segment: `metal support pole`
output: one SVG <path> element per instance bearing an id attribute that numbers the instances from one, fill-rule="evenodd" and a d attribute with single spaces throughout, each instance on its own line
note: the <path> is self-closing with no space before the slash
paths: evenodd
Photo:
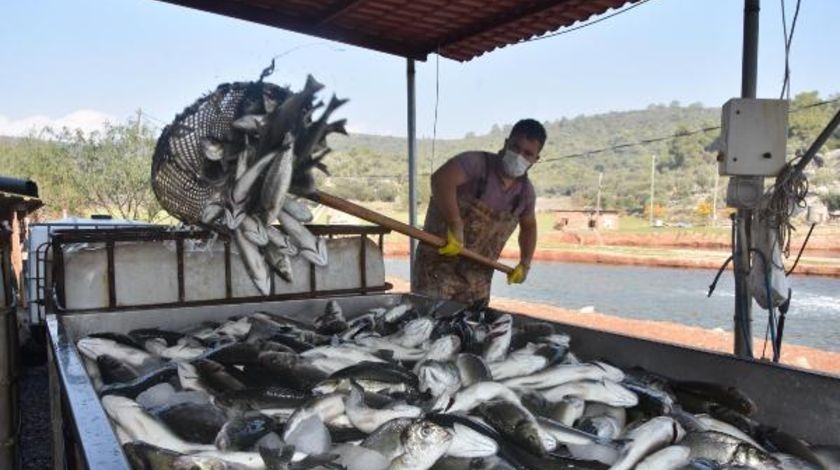
<path id="1" fill-rule="evenodd" d="M 413 59 L 407 59 L 407 129 L 408 151 L 409 217 L 409 225 L 413 227 L 417 227 L 417 203 L 416 180 L 417 175 L 416 166 L 416 108 L 415 79 L 415 64 Z M 416 245 L 417 241 L 410 237 L 409 241 L 410 259 L 410 268 L 412 275 L 414 270 L 414 261 Z"/>
<path id="2" fill-rule="evenodd" d="M 753 209 L 738 209 L 736 215 L 736 242 L 734 254 L 735 296 L 734 339 L 734 351 L 736 355 L 743 357 L 752 357 L 753 342 L 752 333 L 752 319 L 751 315 L 752 299 L 750 295 L 747 280 L 750 264 L 750 255 L 751 241 L 750 237 Z M 742 81 L 741 97 L 746 98 L 756 98 L 760 0 L 745 0 L 743 30 Z"/>

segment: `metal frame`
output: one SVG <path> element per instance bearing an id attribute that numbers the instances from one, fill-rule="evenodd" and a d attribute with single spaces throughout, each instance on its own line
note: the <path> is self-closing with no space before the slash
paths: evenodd
<path id="1" fill-rule="evenodd" d="M 87 229 L 99 230 L 136 229 L 140 227 L 165 227 L 158 225 L 151 225 L 112 223 L 69 222 L 57 222 L 53 223 L 45 223 L 33 224 L 29 227 L 47 227 L 47 240 L 34 248 L 35 263 L 35 271 L 34 276 L 25 276 L 24 279 L 29 282 L 34 282 L 35 298 L 29 298 L 28 292 L 29 286 L 25 285 L 27 316 L 32 320 L 38 320 L 32 325 L 43 325 L 45 321 L 48 295 L 46 268 L 47 255 L 52 245 L 52 236 L 58 230 L 78 230 Z M 33 319 L 29 311 L 34 303 L 37 307 L 37 318 Z M 33 256 L 33 251 L 29 250 L 29 256 Z M 28 267 L 28 262 L 23 264 Z"/>
<path id="2" fill-rule="evenodd" d="M 225 287 L 224 298 L 208 300 L 187 301 L 184 282 L 184 239 L 208 240 L 218 235 L 211 231 L 197 229 L 175 230 L 158 226 L 94 230 L 82 229 L 78 230 L 56 231 L 52 236 L 49 247 L 52 251 L 52 295 L 48 295 L 46 287 L 44 297 L 49 305 L 48 310 L 55 313 L 131 310 L 139 308 L 154 308 L 225 304 L 258 301 L 293 300 L 329 296 L 377 293 L 390 290 L 393 286 L 389 283 L 373 286 L 368 285 L 366 260 L 367 248 L 365 241 L 369 235 L 378 235 L 380 248 L 384 237 L 390 230 L 379 226 L 355 225 L 307 225 L 308 229 L 316 236 L 326 236 L 331 239 L 338 236 L 350 236 L 361 240 L 359 251 L 360 261 L 359 265 L 361 284 L 359 288 L 346 289 L 318 290 L 315 266 L 309 262 L 309 289 L 306 293 L 276 294 L 273 282 L 269 296 L 233 297 L 231 266 L 232 253 L 229 238 L 218 234 L 224 245 Z M 119 306 L 116 291 L 115 247 L 117 243 L 130 242 L 161 242 L 174 241 L 176 246 L 176 263 L 178 286 L 178 301 L 172 302 L 125 306 Z M 66 302 L 64 262 L 65 246 L 78 243 L 96 243 L 105 245 L 107 264 L 108 307 L 104 309 L 66 309 Z"/>

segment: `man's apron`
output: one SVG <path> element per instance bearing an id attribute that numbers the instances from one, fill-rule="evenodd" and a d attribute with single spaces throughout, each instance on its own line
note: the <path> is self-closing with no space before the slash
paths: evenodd
<path id="1" fill-rule="evenodd" d="M 412 281 L 412 292 L 430 297 L 449 299 L 466 304 L 489 300 L 493 269 L 462 257 L 448 257 L 440 255 L 437 248 L 420 242 L 416 249 Z M 517 197 L 510 211 L 499 211 L 481 201 L 487 182 L 487 176 L 492 163 L 488 161 L 485 166 L 485 178 L 480 182 L 474 195 L 461 197 L 458 202 L 461 217 L 464 223 L 464 247 L 493 260 L 498 259 L 507 241 L 517 227 L 518 219 L 513 213 L 519 203 L 519 197 Z M 439 212 L 435 211 L 436 217 L 432 217 L 424 223 L 426 230 L 445 239 L 447 229 L 446 224 Z"/>

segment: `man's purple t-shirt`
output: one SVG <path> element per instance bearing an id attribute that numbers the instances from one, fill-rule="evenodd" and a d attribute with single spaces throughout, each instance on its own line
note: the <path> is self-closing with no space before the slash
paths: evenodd
<path id="1" fill-rule="evenodd" d="M 453 158 L 463 170 L 467 178 L 466 182 L 458 187 L 458 195 L 459 199 L 464 196 L 473 197 L 478 193 L 480 182 L 486 178 L 484 190 L 480 200 L 496 210 L 511 213 L 517 218 L 525 215 L 534 213 L 536 196 L 534 188 L 529 179 L 524 177 L 516 179 L 513 185 L 506 190 L 503 188 L 501 179 L 498 174 L 501 170 L 499 155 L 483 152 L 471 151 L 459 154 Z"/>

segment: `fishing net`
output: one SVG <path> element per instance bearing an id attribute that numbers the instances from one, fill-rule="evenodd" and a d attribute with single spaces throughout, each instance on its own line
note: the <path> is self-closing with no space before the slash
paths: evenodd
<path id="1" fill-rule="evenodd" d="M 225 153 L 234 154 L 242 151 L 249 142 L 249 135 L 233 127 L 233 122 L 245 115 L 266 114 L 265 104 L 267 98 L 281 103 L 292 94 L 289 89 L 261 81 L 222 84 L 214 91 L 202 97 L 177 116 L 171 124 L 165 127 L 157 143 L 152 162 L 151 181 L 156 196 L 163 208 L 181 221 L 191 224 L 201 224 L 202 212 L 209 203 L 220 200 L 229 181 L 230 162 L 225 159 L 214 161 L 205 158 L 201 143 L 204 138 L 224 143 Z"/>

